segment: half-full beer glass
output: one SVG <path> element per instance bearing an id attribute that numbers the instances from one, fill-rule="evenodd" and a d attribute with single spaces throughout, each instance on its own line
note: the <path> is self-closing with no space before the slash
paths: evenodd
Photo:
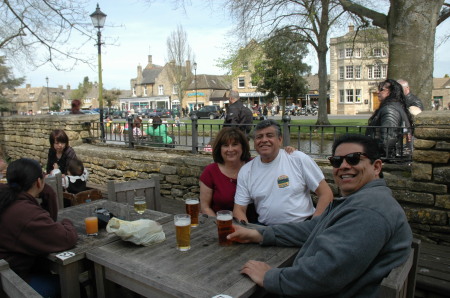
<path id="1" fill-rule="evenodd" d="M 234 230 L 232 226 L 232 212 L 227 210 L 217 211 L 216 215 L 218 231 L 219 245 L 224 246 L 228 246 L 232 244 L 232 241 L 227 239 L 226 236 L 234 232 Z"/>
<path id="2" fill-rule="evenodd" d="M 176 232 L 177 249 L 181 251 L 186 251 L 190 249 L 190 235 L 191 223 L 191 219 L 189 214 L 178 214 L 174 216 L 174 221 Z"/>
<path id="3" fill-rule="evenodd" d="M 195 198 L 187 198 L 185 202 L 186 209 L 186 213 L 190 215 L 191 219 L 191 227 L 197 227 L 199 223 L 199 209 L 200 205 L 199 203 L 199 199 Z"/>

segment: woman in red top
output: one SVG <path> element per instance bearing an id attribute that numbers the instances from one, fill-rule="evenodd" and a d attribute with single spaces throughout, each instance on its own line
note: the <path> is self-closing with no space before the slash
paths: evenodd
<path id="1" fill-rule="evenodd" d="M 216 216 L 216 212 L 220 210 L 228 210 L 232 211 L 234 206 L 234 199 L 237 183 L 237 178 L 240 168 L 247 162 L 251 160 L 249 143 L 247 138 L 240 129 L 233 127 L 224 127 L 218 134 L 214 140 L 212 152 L 214 163 L 206 166 L 200 177 L 200 194 L 201 212 L 210 216 Z M 250 206 L 247 209 L 247 217 L 250 222 L 255 222 L 257 218 L 255 209 Z M 289 146 L 284 149 L 289 153 L 296 149 Z"/>

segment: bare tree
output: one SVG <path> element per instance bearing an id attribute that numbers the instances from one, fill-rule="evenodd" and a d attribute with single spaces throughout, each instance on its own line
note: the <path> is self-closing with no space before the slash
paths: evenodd
<path id="1" fill-rule="evenodd" d="M 0 4 L 0 51 L 17 65 L 37 67 L 50 62 L 57 70 L 67 70 L 79 63 L 91 64 L 92 60 L 80 49 L 89 41 L 95 41 L 95 34 L 91 34 L 94 29 L 89 18 L 89 14 L 84 8 L 88 2 L 84 0 L 52 1 L 47 0 L 3 0 Z M 81 41 L 76 46 L 68 42 L 75 36 L 80 37 Z M 72 66 L 62 66 L 62 60 L 66 63 L 70 59 Z"/>
<path id="2" fill-rule="evenodd" d="M 395 79 L 403 78 L 408 80 L 414 91 L 417 95 L 425 101 L 426 108 L 430 108 L 431 103 L 433 83 L 432 79 L 434 64 L 434 53 L 436 26 L 440 24 L 450 16 L 450 4 L 440 0 L 427 1 L 419 0 L 390 0 L 390 5 L 388 15 L 384 14 L 357 3 L 361 1 L 339 0 L 346 10 L 355 14 L 359 17 L 362 22 L 367 23 L 370 19 L 373 25 L 377 26 L 386 30 L 388 34 L 389 52 L 388 77 Z"/>
<path id="3" fill-rule="evenodd" d="M 185 92 L 191 82 L 192 78 L 191 64 L 185 61 L 193 61 L 194 57 L 191 52 L 191 48 L 188 43 L 187 34 L 183 29 L 182 25 L 178 25 L 176 30 L 171 33 L 167 40 L 167 52 L 169 64 L 168 71 L 170 82 L 175 88 L 181 106 L 183 106 L 183 101 Z"/>
<path id="4" fill-rule="evenodd" d="M 246 37 L 263 38 L 276 30 L 285 28 L 298 33 L 303 37 L 303 41 L 310 44 L 314 49 L 317 54 L 318 60 L 319 92 L 319 113 L 317 121 L 317 125 L 326 125 L 330 124 L 328 120 L 327 111 L 327 66 L 326 55 L 328 51 L 328 35 L 330 28 L 344 12 L 339 4 L 336 0 L 234 0 L 229 2 L 228 7 L 230 11 L 238 21 L 238 29 L 242 36 Z"/>

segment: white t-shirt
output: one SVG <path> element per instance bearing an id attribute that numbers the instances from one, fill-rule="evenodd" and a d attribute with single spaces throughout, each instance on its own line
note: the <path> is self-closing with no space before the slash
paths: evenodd
<path id="1" fill-rule="evenodd" d="M 300 151 L 296 151 L 291 154 L 287 153 L 281 148 L 278 155 L 271 163 L 262 163 L 260 155 L 246 164 L 241 168 L 238 175 L 237 188 L 235 196 L 235 203 L 241 205 L 247 205 L 253 202 L 259 215 L 258 221 L 266 225 L 271 225 L 292 222 L 296 222 L 303 221 L 314 213 L 315 209 L 310 195 L 310 191 L 315 191 L 324 177 L 322 172 L 313 159 Z"/>

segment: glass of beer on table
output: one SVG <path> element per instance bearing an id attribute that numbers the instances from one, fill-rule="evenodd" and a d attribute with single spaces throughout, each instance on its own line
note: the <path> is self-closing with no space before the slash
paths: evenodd
<path id="1" fill-rule="evenodd" d="M 174 221 L 176 232 L 177 249 L 181 251 L 187 251 L 191 248 L 190 243 L 191 218 L 189 214 L 178 214 L 174 216 Z"/>
<path id="2" fill-rule="evenodd" d="M 186 213 L 190 215 L 191 219 L 191 227 L 197 227 L 199 223 L 199 207 L 200 209 L 199 199 L 197 198 L 189 198 L 185 200 Z"/>
<path id="3" fill-rule="evenodd" d="M 146 204 L 146 200 L 144 196 L 138 196 L 134 197 L 134 210 L 139 214 L 143 214 L 145 211 L 147 207 Z"/>
<path id="4" fill-rule="evenodd" d="M 218 230 L 219 245 L 224 246 L 228 246 L 232 244 L 232 241 L 227 239 L 226 236 L 234 232 L 234 230 L 232 226 L 232 220 L 233 218 L 232 211 L 226 210 L 221 210 L 216 213 L 216 217 Z"/>

